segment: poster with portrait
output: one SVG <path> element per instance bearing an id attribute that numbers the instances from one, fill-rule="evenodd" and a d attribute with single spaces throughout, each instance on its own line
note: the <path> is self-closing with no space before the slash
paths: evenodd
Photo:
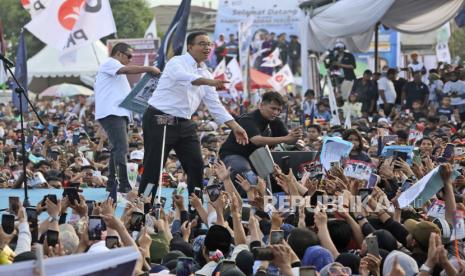
<path id="1" fill-rule="evenodd" d="M 148 101 L 157 87 L 159 79 L 159 76 L 155 76 L 148 73 L 146 73 L 133 89 L 130 93 L 123 101 L 119 106 L 140 114 L 144 113 L 148 106 Z"/>

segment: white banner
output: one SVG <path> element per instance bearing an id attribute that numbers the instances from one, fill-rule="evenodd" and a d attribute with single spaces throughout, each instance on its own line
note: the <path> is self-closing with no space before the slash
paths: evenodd
<path id="1" fill-rule="evenodd" d="M 279 48 L 276 48 L 272 53 L 263 59 L 264 62 L 260 65 L 263 67 L 271 67 L 273 68 L 282 64 L 282 62 L 279 58 Z"/>
<path id="2" fill-rule="evenodd" d="M 240 66 L 242 74 L 243 84 L 243 91 L 248 94 L 248 82 L 249 58 L 250 46 L 253 39 L 253 34 L 252 29 L 254 22 L 255 18 L 253 16 L 248 18 L 244 21 L 239 23 L 239 48 Z"/>
<path id="3" fill-rule="evenodd" d="M 216 67 L 212 74 L 213 78 L 215 79 L 219 79 L 224 80 L 226 79 L 226 62 L 224 57 L 219 64 Z"/>
<path id="4" fill-rule="evenodd" d="M 230 89 L 230 86 L 234 86 L 237 83 L 242 81 L 242 76 L 240 67 L 238 61 L 234 58 L 229 61 L 229 62 L 226 67 L 226 80 L 230 82 L 230 83 L 226 85 L 226 88 Z"/>
<path id="5" fill-rule="evenodd" d="M 0 61 L 0 84 L 2 84 L 6 82 L 8 78 L 7 75 L 6 71 L 4 70 L 4 66 L 3 61 Z"/>
<path id="6" fill-rule="evenodd" d="M 109 2 L 109 0 L 78 0 L 74 1 L 59 0 L 54 1 L 39 14 L 33 17 L 32 19 L 25 27 L 38 38 L 46 44 L 64 52 L 70 52 L 85 44 L 95 41 L 103 37 L 116 32 L 116 28 Z"/>
<path id="7" fill-rule="evenodd" d="M 32 18 L 33 18 L 45 10 L 45 8 L 49 6 L 49 5 L 52 0 L 22 0 L 21 2 L 24 8 L 25 9 L 29 12 Z"/>
<path id="8" fill-rule="evenodd" d="M 254 33 L 254 39 L 258 39 L 255 35 L 259 30 L 264 30 L 270 32 L 280 33 L 300 35 L 300 25 L 298 13 L 299 13 L 299 0 L 293 0 L 284 1 L 280 0 L 240 0 L 236 1 L 226 0 L 219 0 L 218 9 L 216 17 L 216 21 L 214 38 L 217 39 L 221 33 L 227 37 L 231 34 L 238 34 L 238 24 L 245 21 L 249 17 L 255 17 L 252 32 Z"/>
<path id="9" fill-rule="evenodd" d="M 158 37 L 157 34 L 157 29 L 155 17 L 151 22 L 149 26 L 145 32 L 144 37 L 144 38 L 149 39 L 154 39 Z"/>

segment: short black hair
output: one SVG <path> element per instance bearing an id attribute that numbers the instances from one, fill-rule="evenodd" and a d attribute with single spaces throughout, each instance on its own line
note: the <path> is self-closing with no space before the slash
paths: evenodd
<path id="1" fill-rule="evenodd" d="M 197 36 L 199 36 L 203 35 L 207 36 L 209 35 L 205 32 L 201 31 L 197 32 L 194 32 L 190 33 L 187 37 L 187 45 L 194 45 L 195 40 Z"/>
<path id="2" fill-rule="evenodd" d="M 371 70 L 367 69 L 368 70 L 365 70 L 363 74 L 366 74 L 371 76 L 372 74 L 373 76 L 373 72 Z"/>
<path id="3" fill-rule="evenodd" d="M 114 45 L 111 51 L 111 55 L 112 57 L 116 55 L 118 52 L 125 53 L 130 49 L 132 49 L 132 48 L 129 44 L 121 42 Z"/>
<path id="4" fill-rule="evenodd" d="M 322 132 L 321 127 L 319 125 L 311 124 L 313 125 L 309 125 L 307 128 L 307 130 L 311 128 L 316 129 L 318 132 L 319 133 L 321 134 Z"/>
<path id="5" fill-rule="evenodd" d="M 319 238 L 315 232 L 306 228 L 294 228 L 290 233 L 288 237 L 288 241 L 287 241 L 289 245 L 300 259 L 302 259 L 304 255 L 307 248 L 311 246 L 318 245 L 320 244 Z"/>
<path id="6" fill-rule="evenodd" d="M 305 93 L 305 95 L 303 96 L 307 97 L 312 95 L 315 96 L 315 93 L 313 89 L 308 89 Z"/>
<path id="7" fill-rule="evenodd" d="M 266 104 L 274 102 L 282 106 L 285 104 L 284 100 L 280 93 L 275 91 L 269 91 L 271 92 L 267 92 L 262 95 L 262 103 L 266 103 Z"/>

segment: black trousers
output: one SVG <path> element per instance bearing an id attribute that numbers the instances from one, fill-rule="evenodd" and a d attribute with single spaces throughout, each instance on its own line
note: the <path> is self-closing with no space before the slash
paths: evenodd
<path id="1" fill-rule="evenodd" d="M 183 169 L 187 175 L 187 181 L 189 194 L 193 193 L 196 186 L 202 188 L 204 166 L 201 151 L 200 141 L 196 130 L 197 126 L 193 121 L 185 119 L 175 121 L 174 125 L 167 125 L 165 142 L 164 163 L 165 164 L 170 151 L 174 149 Z M 160 174 L 160 166 L 162 147 L 164 126 L 157 123 L 156 115 L 164 115 L 164 113 L 154 108 L 149 107 L 143 117 L 144 149 L 144 170 L 139 188 L 139 194 L 143 193 L 148 183 L 155 184 L 153 192 L 155 193 L 158 186 Z"/>

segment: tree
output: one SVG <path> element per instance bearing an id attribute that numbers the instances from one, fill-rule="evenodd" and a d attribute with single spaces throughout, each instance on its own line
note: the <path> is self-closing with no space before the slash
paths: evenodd
<path id="1" fill-rule="evenodd" d="M 110 3 L 112 8 L 113 14 L 115 20 L 117 31 L 117 38 L 142 38 L 144 35 L 146 30 L 154 16 L 154 15 L 149 8 L 145 0 L 133 0 L 129 1 L 125 0 L 112 0 Z"/>
<path id="2" fill-rule="evenodd" d="M 451 36 L 449 40 L 449 47 L 451 54 L 452 61 L 457 56 L 461 57 L 461 59 L 465 58 L 465 27 L 461 28 L 457 27 L 458 26 L 454 23 L 455 24 L 451 24 Z"/>
<path id="3" fill-rule="evenodd" d="M 144 0 L 111 0 L 110 2 L 117 29 L 117 38 L 142 38 L 146 30 L 154 16 Z M 31 19 L 30 15 L 22 6 L 20 0 L 0 0 L 0 18 L 3 23 L 5 39 L 8 45 L 7 52 L 7 56 L 14 60 L 18 43 L 19 34 L 22 27 L 26 25 Z M 26 30 L 25 31 L 25 36 L 28 58 L 33 56 L 46 45 Z M 107 38 L 115 37 L 112 35 L 101 40 L 105 42 Z"/>

